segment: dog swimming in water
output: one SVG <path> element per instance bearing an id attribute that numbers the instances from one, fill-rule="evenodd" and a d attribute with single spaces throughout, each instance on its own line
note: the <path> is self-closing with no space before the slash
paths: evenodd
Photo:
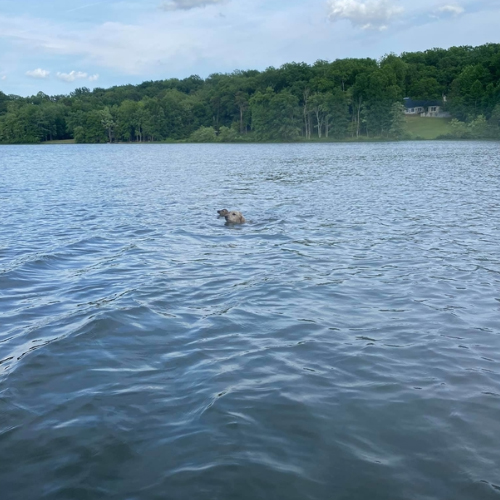
<path id="1" fill-rule="evenodd" d="M 246 222 L 246 220 L 242 214 L 241 212 L 232 210 L 230 212 L 226 209 L 221 209 L 223 210 L 218 210 L 219 216 L 221 216 L 225 218 L 226 219 L 226 223 L 233 224 L 241 224 Z"/>

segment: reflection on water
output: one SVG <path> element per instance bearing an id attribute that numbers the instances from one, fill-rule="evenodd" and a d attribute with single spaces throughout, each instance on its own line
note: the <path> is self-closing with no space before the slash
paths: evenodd
<path id="1" fill-rule="evenodd" d="M 3 499 L 170 498 L 227 499 L 462 499 L 499 497 L 500 323 L 500 224 L 498 143 L 418 143 L 388 144 L 91 146 L 0 147 L 0 324 L 0 481 Z M 215 210 L 225 208 L 241 210 L 250 223 L 226 227 Z"/>

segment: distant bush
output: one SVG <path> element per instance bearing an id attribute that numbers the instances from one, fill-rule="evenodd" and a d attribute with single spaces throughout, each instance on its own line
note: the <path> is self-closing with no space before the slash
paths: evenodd
<path id="1" fill-rule="evenodd" d="M 216 142 L 217 137 L 215 129 L 212 127 L 206 127 L 202 126 L 191 134 L 189 138 L 190 141 L 193 142 L 203 143 Z"/>
<path id="2" fill-rule="evenodd" d="M 191 134 L 189 138 L 190 142 L 204 143 L 221 142 L 227 143 L 228 142 L 234 142 L 240 140 L 241 138 L 235 130 L 231 128 L 224 126 L 220 126 L 218 134 L 214 127 L 206 127 L 202 126 Z"/>
<path id="3" fill-rule="evenodd" d="M 219 132 L 217 136 L 217 141 L 220 142 L 232 142 L 237 141 L 239 137 L 237 132 L 232 128 L 227 127 L 225 126 L 221 126 L 219 130 Z"/>
<path id="4" fill-rule="evenodd" d="M 483 138 L 487 136 L 488 124 L 484 115 L 479 115 L 477 118 L 470 121 L 468 123 L 460 121 L 457 119 L 452 119 L 451 124 L 452 131 L 450 135 L 455 138 L 464 139 L 474 139 Z"/>

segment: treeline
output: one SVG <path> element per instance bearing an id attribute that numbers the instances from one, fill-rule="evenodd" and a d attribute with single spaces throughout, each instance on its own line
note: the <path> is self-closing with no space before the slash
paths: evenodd
<path id="1" fill-rule="evenodd" d="M 500 137 L 500 44 L 487 44 L 479 47 L 465 46 L 386 56 L 379 61 L 372 59 L 344 59 L 331 62 L 320 60 L 313 64 L 290 63 L 277 68 L 271 67 L 261 72 L 253 70 L 211 75 L 205 79 L 195 76 L 180 80 L 172 79 L 90 90 L 82 87 L 67 95 L 48 96 L 42 93 L 26 98 L 0 93 L 0 143 L 37 143 L 52 140 L 72 139 L 80 143 L 168 141 L 287 141 L 323 138 L 344 139 L 353 137 L 400 138 L 405 137 L 405 121 L 403 115 L 403 98 L 407 96 L 417 100 L 440 100 L 446 95 L 446 110 L 452 113 L 454 134 L 458 137 Z"/>

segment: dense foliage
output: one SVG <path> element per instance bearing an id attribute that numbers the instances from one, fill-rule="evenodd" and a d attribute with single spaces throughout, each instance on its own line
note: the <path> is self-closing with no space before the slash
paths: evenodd
<path id="1" fill-rule="evenodd" d="M 313 64 L 291 63 L 261 71 L 236 71 L 230 74 L 213 74 L 204 80 L 197 76 L 113 87 L 109 89 L 77 89 L 69 95 L 48 96 L 42 93 L 26 98 L 0 93 L 0 143 L 36 143 L 50 140 L 74 138 L 76 142 L 94 143 L 119 141 L 132 142 L 175 140 L 188 140 L 202 142 L 247 140 L 274 141 L 322 138 L 344 139 L 354 137 L 405 138 L 405 122 L 402 118 L 402 99 L 406 96 L 416 99 L 442 99 L 443 94 L 447 96 L 446 108 L 454 118 L 452 125 L 456 137 L 500 137 L 500 44 L 489 44 L 477 47 L 457 47 L 396 55 L 390 54 L 378 61 L 371 59 L 345 59 L 329 62 L 320 60 Z"/>

